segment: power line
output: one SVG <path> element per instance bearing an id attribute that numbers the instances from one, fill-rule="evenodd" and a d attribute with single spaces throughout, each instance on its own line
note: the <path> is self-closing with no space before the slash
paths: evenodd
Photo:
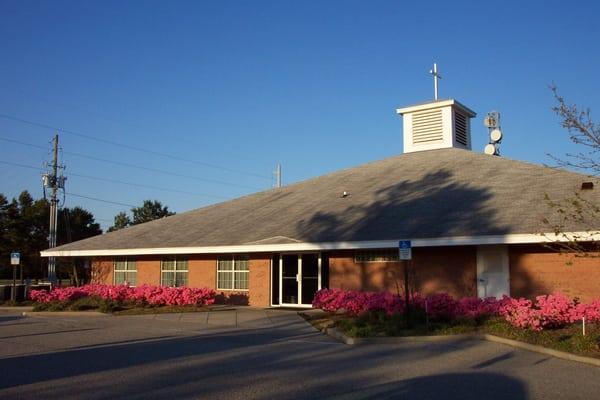
<path id="1" fill-rule="evenodd" d="M 103 199 L 98 198 L 69 192 L 65 192 L 65 194 L 72 196 L 86 199 L 105 203 L 110 204 L 124 206 L 133 208 L 138 207 L 131 204 Z M 8 162 L 0 160 L 0 163 L 8 165 L 16 166 L 29 169 L 40 170 L 40 168 L 33 166 L 23 164 Z M 94 219 L 109 222 L 113 221 L 109 219 L 98 218 L 94 216 Z M 74 173 L 69 175 L 75 175 Z"/>
<path id="2" fill-rule="evenodd" d="M 137 207 L 137 206 L 125 203 L 118 202 L 102 199 L 97 198 L 89 196 L 86 196 L 69 192 L 65 192 L 65 194 L 72 196 L 86 199 L 105 203 L 117 205 L 125 206 L 133 208 Z"/>
<path id="3" fill-rule="evenodd" d="M 91 176 L 80 174 L 70 172 L 69 175 L 78 177 L 100 181 L 120 184 L 137 187 L 158 190 L 168 192 L 174 192 L 178 193 L 191 195 L 204 197 L 208 197 L 222 199 L 228 199 L 227 197 L 223 196 L 209 194 L 203 193 L 191 192 L 177 189 L 160 187 L 158 186 L 141 184 L 130 182 L 111 179 Z"/>
<path id="4" fill-rule="evenodd" d="M 39 104 L 50 104 L 61 107 L 63 109 L 71 111 L 74 109 L 93 115 L 98 118 L 103 119 L 112 123 L 117 123 L 123 126 L 134 127 L 141 130 L 153 132 L 165 136 L 174 137 L 171 132 L 167 133 L 163 130 L 150 126 L 145 125 L 131 119 L 118 117 L 93 109 L 82 107 L 80 103 L 64 102 L 57 102 L 55 97 L 46 97 L 43 100 L 39 93 L 35 93 L 35 98 L 31 92 L 15 86 L 3 84 L 1 86 L 6 90 L 11 90 L 19 95 L 28 101 L 35 102 Z M 186 145 L 192 145 L 196 147 L 201 146 L 198 142 L 185 138 L 180 134 L 175 137 L 178 141 Z M 260 160 L 246 152 L 242 154 L 248 159 Z M 228 154 L 235 154 L 239 156 L 240 152 L 234 151 L 233 153 L 228 149 Z M 265 161 L 261 159 L 260 161 Z"/>
<path id="5" fill-rule="evenodd" d="M 167 188 L 158 186 L 141 184 L 130 182 L 92 176 L 81 174 L 74 173 L 70 172 L 69 175 L 83 178 L 95 180 L 126 185 L 131 186 L 151 189 L 163 191 L 168 192 L 173 192 L 197 196 L 208 197 L 223 199 L 228 199 L 228 197 L 216 195 L 208 194 L 204 193 L 192 192 L 171 188 Z M 29 169 L 42 170 L 38 167 L 17 163 L 9 162 L 0 160 L 0 163 Z"/>
<path id="6" fill-rule="evenodd" d="M 77 197 L 93 200 L 111 204 L 126 206 L 131 207 L 137 207 L 135 206 L 130 204 L 119 202 L 101 199 L 96 198 L 68 192 L 64 192 L 66 194 Z M 8 162 L 0 160 L 0 163 L 8 165 L 16 166 L 29 169 L 40 170 L 40 168 L 34 166 L 17 163 Z"/>
<path id="7" fill-rule="evenodd" d="M 233 183 L 225 181 L 210 179 L 189 175 L 148 167 L 138 165 L 124 162 L 111 160 L 75 152 L 65 151 L 62 153 L 97 161 L 126 167 L 139 169 L 151 172 L 191 179 L 211 183 L 223 185 L 240 187 L 255 190 L 263 190 L 263 189 L 247 185 Z M 0 137 L 0 140 L 21 145 L 47 150 L 46 147 L 16 140 L 8 138 Z"/>
<path id="8" fill-rule="evenodd" d="M 60 128 L 54 126 L 0 113 L 0 118 L 7 119 L 30 125 L 52 130 L 54 131 L 58 130 L 63 133 L 84 138 L 90 140 L 125 148 L 136 151 L 164 157 L 179 161 L 191 163 L 225 171 L 256 177 L 269 180 L 272 180 L 272 177 L 256 173 L 221 166 L 214 164 L 182 157 L 167 153 L 160 152 L 148 149 L 108 140 L 91 135 L 71 130 Z"/>
<path id="9" fill-rule="evenodd" d="M 44 170 L 40 167 L 37 167 L 23 164 L 8 162 L 0 160 L 0 163 L 8 165 L 16 166 L 24 168 L 33 169 L 37 170 L 41 172 Z"/>

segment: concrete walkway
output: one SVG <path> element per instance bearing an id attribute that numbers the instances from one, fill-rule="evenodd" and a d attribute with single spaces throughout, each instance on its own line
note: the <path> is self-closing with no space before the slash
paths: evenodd
<path id="1" fill-rule="evenodd" d="M 160 322 L 166 321 L 182 326 L 192 326 L 197 329 L 208 328 L 239 328 L 243 329 L 252 328 L 272 328 L 281 323 L 283 319 L 290 320 L 300 321 L 296 310 L 267 309 L 248 307 L 217 307 L 205 312 L 152 314 L 131 316 L 114 316 L 114 318 L 125 319 L 132 321 L 137 319 L 142 320 L 150 320 Z"/>
<path id="2" fill-rule="evenodd" d="M 237 308 L 206 313 L 112 317 L 23 317 L 18 314 L 0 313 L 0 399 L 45 399 L 263 399 L 284 398 L 305 399 L 326 398 L 387 399 L 395 398 L 460 400 L 593 399 L 600 393 L 600 368 L 558 359 L 490 342 L 466 340 L 438 343 L 408 343 L 356 346 L 342 344 L 318 332 L 299 317 L 295 311 Z"/>

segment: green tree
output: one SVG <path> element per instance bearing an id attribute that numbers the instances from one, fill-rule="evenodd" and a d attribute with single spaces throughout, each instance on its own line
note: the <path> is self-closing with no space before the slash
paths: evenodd
<path id="1" fill-rule="evenodd" d="M 114 225 L 110 227 L 109 226 L 108 232 L 112 232 L 126 227 L 131 225 L 132 224 L 131 220 L 128 215 L 124 212 L 119 212 L 114 218 Z"/>
<path id="2" fill-rule="evenodd" d="M 102 232 L 100 224 L 96 223 L 92 213 L 80 207 L 76 207 L 72 208 L 64 208 L 59 210 L 58 243 L 62 244 L 80 240 L 101 234 Z M 61 220 L 64 222 L 61 224 Z"/>
<path id="3" fill-rule="evenodd" d="M 21 252 L 21 265 L 23 265 L 23 274 L 25 278 L 44 278 L 47 270 L 47 260 L 40 257 L 40 251 L 48 248 L 49 218 L 49 203 L 44 199 L 34 200 L 27 191 L 23 191 L 18 197 L 9 203 L 5 195 L 0 194 L 0 274 L 5 278 L 12 276 L 12 268 L 10 264 L 10 252 L 15 251 Z M 59 210 L 59 215 L 57 231 L 58 245 L 96 235 L 102 233 L 99 225 L 95 223 L 93 215 L 89 212 L 78 207 L 71 209 L 65 208 Z M 71 276 L 72 268 L 66 270 Z M 61 268 L 59 263 L 59 273 Z"/>
<path id="4" fill-rule="evenodd" d="M 168 206 L 163 206 L 161 202 L 156 200 L 145 200 L 141 206 L 132 208 L 131 211 L 133 215 L 132 220 L 125 212 L 121 212 L 115 216 L 113 226 L 109 228 L 110 232 L 130 226 L 139 224 L 166 217 L 176 214 L 173 212 L 169 211 Z"/>
<path id="5" fill-rule="evenodd" d="M 24 276 L 42 277 L 44 261 L 40 257 L 39 252 L 47 247 L 48 225 L 49 213 L 48 209 L 49 203 L 42 199 L 35 201 L 27 191 L 23 191 L 17 198 L 12 200 L 7 206 L 5 225 L 5 237 L 2 243 L 0 264 L 2 268 L 2 276 L 9 277 L 13 274 L 9 261 L 10 252 L 18 250 L 21 254 L 21 261 Z"/>
<path id="6" fill-rule="evenodd" d="M 133 218 L 132 224 L 135 225 L 166 217 L 176 214 L 173 212 L 169 211 L 167 206 L 163 206 L 160 201 L 154 200 L 155 201 L 148 200 L 144 200 L 142 207 L 132 208 Z"/>
<path id="7" fill-rule="evenodd" d="M 59 210 L 57 239 L 58 245 L 80 240 L 93 236 L 100 235 L 102 231 L 99 224 L 95 222 L 93 214 L 86 210 L 79 207 L 75 207 L 71 209 L 65 208 Z M 58 268 L 58 276 L 68 276 L 72 285 L 80 285 L 82 277 L 86 276 L 88 271 L 85 270 L 84 260 L 70 257 L 69 259 L 59 259 Z"/>

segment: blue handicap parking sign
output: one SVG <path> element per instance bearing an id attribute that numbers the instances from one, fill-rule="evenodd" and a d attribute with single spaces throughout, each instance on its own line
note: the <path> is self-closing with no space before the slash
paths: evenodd
<path id="1" fill-rule="evenodd" d="M 399 242 L 399 259 L 402 260 L 412 260 L 411 241 L 409 240 L 402 240 L 400 241 Z"/>
<path id="2" fill-rule="evenodd" d="M 10 256 L 11 260 L 11 265 L 19 265 L 20 263 L 20 253 L 18 252 L 12 252 Z"/>

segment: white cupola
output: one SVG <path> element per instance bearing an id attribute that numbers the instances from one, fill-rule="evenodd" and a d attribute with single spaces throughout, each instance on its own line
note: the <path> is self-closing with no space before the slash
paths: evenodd
<path id="1" fill-rule="evenodd" d="M 438 82 L 442 77 L 437 70 L 437 62 L 429 72 L 432 76 L 434 83 L 434 100 L 408 107 L 397 109 L 397 113 L 403 116 L 404 148 L 404 153 L 454 147 L 471 150 L 470 118 L 476 117 L 476 113 L 454 99 L 438 100 Z"/>
<path id="2" fill-rule="evenodd" d="M 436 100 L 403 108 L 397 109 L 397 113 L 403 116 L 404 149 L 405 153 L 427 150 L 456 147 L 471 150 L 470 119 L 476 116 L 475 112 L 453 99 L 446 100 Z"/>

